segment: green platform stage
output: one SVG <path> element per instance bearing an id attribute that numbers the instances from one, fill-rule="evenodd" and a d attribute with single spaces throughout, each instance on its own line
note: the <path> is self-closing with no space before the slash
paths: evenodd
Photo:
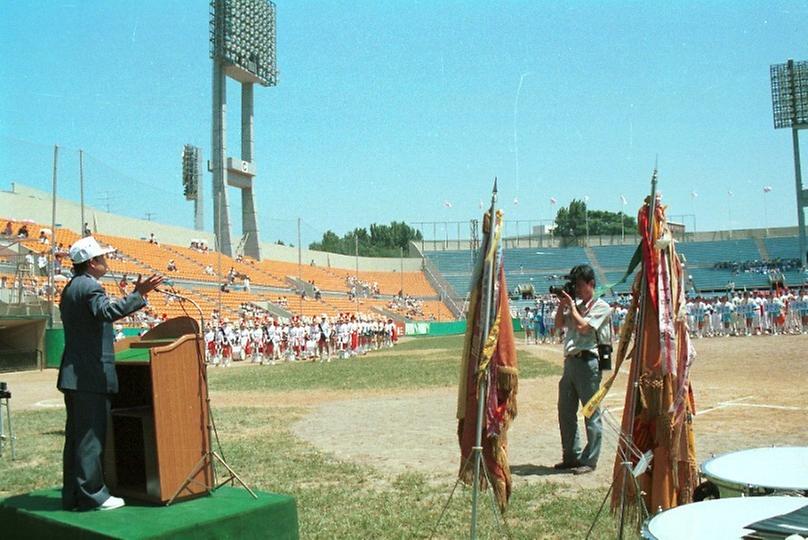
<path id="1" fill-rule="evenodd" d="M 58 489 L 41 490 L 0 500 L 0 539 L 99 539 L 104 538 L 127 539 L 298 539 L 298 523 L 295 499 L 289 496 L 257 492 L 258 499 L 254 499 L 243 489 L 222 487 L 211 495 L 175 503 L 170 506 L 150 506 L 133 501 L 123 508 L 107 511 L 72 512 L 61 510 L 60 493 Z"/>

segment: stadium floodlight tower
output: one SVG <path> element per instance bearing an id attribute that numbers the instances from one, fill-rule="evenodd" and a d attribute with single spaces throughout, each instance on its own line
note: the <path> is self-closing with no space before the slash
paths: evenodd
<path id="1" fill-rule="evenodd" d="M 202 186 L 199 181 L 200 175 L 201 149 L 186 143 L 184 147 L 182 157 L 182 178 L 184 195 L 187 201 L 194 200 L 195 226 L 196 230 L 204 231 Z"/>
<path id="2" fill-rule="evenodd" d="M 253 85 L 272 86 L 277 85 L 275 18 L 275 4 L 268 0 L 210 0 L 210 54 L 212 61 L 212 155 L 211 163 L 213 180 L 214 226 L 219 252 L 232 256 L 227 185 L 240 188 L 242 196 L 242 238 L 243 254 L 260 260 L 259 237 L 253 187 L 256 171 L 254 159 Z M 241 83 L 241 156 L 237 159 L 227 157 L 226 140 L 226 80 L 227 76 Z"/>
<path id="3" fill-rule="evenodd" d="M 806 267 L 806 254 L 805 209 L 808 204 L 808 190 L 803 188 L 801 177 L 801 171 L 799 145 L 799 130 L 808 128 L 808 61 L 795 62 L 790 58 L 785 64 L 778 64 L 770 66 L 774 123 L 775 129 L 782 128 L 791 128 L 793 145 L 794 157 L 798 220 L 800 259 L 802 267 Z"/>

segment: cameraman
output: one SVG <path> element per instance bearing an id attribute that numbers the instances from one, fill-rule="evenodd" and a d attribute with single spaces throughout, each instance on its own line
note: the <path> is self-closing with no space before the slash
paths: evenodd
<path id="1" fill-rule="evenodd" d="M 563 374 L 559 383 L 558 404 L 559 425 L 562 444 L 562 461 L 553 467 L 560 470 L 571 470 L 576 475 L 592 472 L 596 467 L 601 447 L 602 425 L 599 411 L 585 419 L 587 444 L 581 452 L 577 416 L 579 402 L 584 405 L 599 388 L 601 380 L 598 352 L 598 343 L 611 344 L 611 337 L 609 321 L 610 307 L 604 300 L 594 297 L 595 275 L 591 266 L 584 264 L 573 268 L 568 277 L 568 284 L 561 290 L 555 290 L 560 302 L 555 319 L 556 329 L 565 331 L 562 344 L 565 358 Z M 569 293 L 574 292 L 575 299 Z"/>

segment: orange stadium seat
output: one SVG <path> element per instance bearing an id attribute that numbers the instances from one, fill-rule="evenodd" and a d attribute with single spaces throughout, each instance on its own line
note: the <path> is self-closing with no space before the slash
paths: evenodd
<path id="1" fill-rule="evenodd" d="M 348 278 L 357 274 L 352 270 L 339 268 L 329 268 L 308 264 L 299 265 L 291 262 L 269 260 L 257 261 L 250 258 L 237 259 L 211 251 L 201 251 L 182 246 L 151 243 L 146 240 L 96 233 L 95 237 L 101 242 L 116 248 L 120 257 L 108 257 L 109 272 L 102 284 L 111 295 L 119 296 L 123 293 L 118 287 L 118 282 L 123 275 L 129 276 L 129 290 L 136 275 L 155 272 L 174 280 L 181 294 L 194 299 L 202 308 L 206 318 L 221 304 L 222 316 L 237 317 L 242 303 L 267 301 L 279 306 L 278 297 L 287 296 L 286 310 L 296 315 L 317 316 L 323 314 L 334 316 L 340 313 L 378 313 L 375 308 L 393 311 L 387 299 L 359 296 L 358 300 L 347 299 Z M 379 295 L 396 295 L 400 291 L 414 297 L 435 298 L 437 294 L 422 272 L 407 272 L 359 271 L 359 281 L 378 285 Z M 187 314 L 195 317 L 195 309 L 165 295 L 153 292 L 149 299 L 149 307 L 156 315 L 172 317 Z M 29 230 L 29 238 L 21 242 L 24 247 L 35 253 L 47 252 L 49 245 L 38 241 L 40 231 L 49 226 L 18 220 L 11 220 L 14 234 L 24 222 Z M 422 312 L 415 319 L 433 320 L 450 318 L 450 311 L 438 300 L 422 299 Z M 318 287 L 323 294 L 321 299 L 307 298 L 302 300 L 291 292 L 293 288 L 287 277 L 297 277 Z M 58 228 L 54 240 L 66 250 L 81 236 L 70 229 Z M 218 288 L 232 269 L 237 276 L 228 293 L 219 293 Z M 240 276 L 249 276 L 251 286 L 258 287 L 250 292 L 239 289 L 244 280 Z M 209 283 L 216 286 L 208 288 L 192 287 L 186 282 Z M 169 260 L 174 260 L 175 271 L 168 271 Z M 62 261 L 63 266 L 70 267 L 70 261 L 66 256 Z M 57 283 L 57 294 L 64 284 Z M 212 274 L 205 271 L 209 265 L 213 270 Z M 0 218 L 3 226 L 9 219 Z"/>

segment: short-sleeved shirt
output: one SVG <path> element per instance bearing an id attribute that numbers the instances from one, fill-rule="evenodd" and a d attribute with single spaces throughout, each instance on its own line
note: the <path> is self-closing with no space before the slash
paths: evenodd
<path id="1" fill-rule="evenodd" d="M 610 325 L 604 323 L 609 320 L 611 310 L 608 304 L 603 300 L 599 298 L 592 303 L 590 309 L 585 312 L 586 306 L 583 301 L 576 301 L 576 307 L 592 330 L 586 333 L 579 333 L 571 314 L 567 313 L 565 319 L 567 331 L 564 340 L 564 356 L 571 356 L 583 351 L 589 351 L 596 354 L 599 338 L 601 343 L 609 343 L 611 339 Z"/>

